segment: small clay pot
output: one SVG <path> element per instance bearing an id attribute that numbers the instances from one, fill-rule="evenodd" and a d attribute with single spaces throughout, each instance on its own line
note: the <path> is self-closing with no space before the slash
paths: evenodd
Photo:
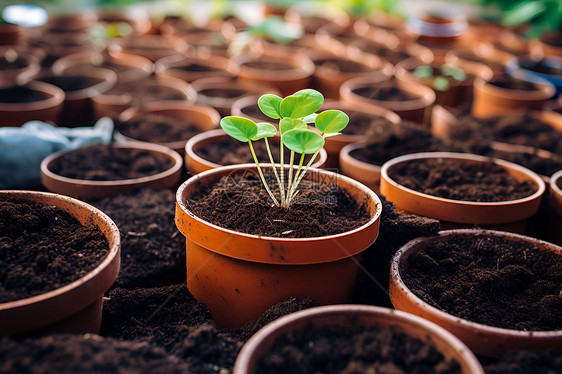
<path id="1" fill-rule="evenodd" d="M 516 350 L 553 350 L 559 353 L 562 352 L 562 331 L 529 331 L 517 330 L 494 327 L 470 321 L 447 313 L 430 305 L 414 294 L 406 285 L 402 279 L 401 271 L 402 265 L 408 256 L 423 247 L 426 241 L 436 239 L 446 241 L 453 236 L 459 235 L 472 237 L 476 234 L 483 234 L 508 238 L 527 242 L 543 250 L 553 251 L 558 253 L 562 256 L 561 248 L 549 243 L 537 239 L 515 234 L 497 231 L 477 230 L 451 230 L 439 232 L 438 237 L 419 238 L 411 241 L 402 246 L 394 256 L 391 263 L 390 286 L 390 298 L 395 308 L 419 316 L 440 326 L 456 336 L 462 341 L 473 351 L 478 354 L 494 357 L 500 357 L 509 351 Z"/>
<path id="2" fill-rule="evenodd" d="M 219 56 L 215 56 L 211 59 L 204 58 L 197 56 L 185 56 L 176 54 L 161 59 L 155 62 L 156 70 L 156 75 L 161 76 L 172 77 L 189 83 L 198 79 L 213 77 L 226 77 L 230 78 L 235 77 L 238 73 L 238 66 L 233 60 Z M 193 65 L 198 66 L 195 68 L 189 68 Z"/>
<path id="3" fill-rule="evenodd" d="M 219 124 L 221 117 L 219 113 L 211 107 L 202 105 L 197 105 L 180 102 L 161 101 L 163 102 L 154 102 L 140 108 L 130 108 L 119 115 L 119 120 L 123 122 L 149 114 L 161 115 L 185 121 L 187 123 L 194 123 L 200 131 L 203 132 L 217 128 Z M 188 139 L 179 139 L 175 141 L 166 143 L 157 143 L 172 149 L 182 155 L 184 155 L 186 143 Z"/>
<path id="4" fill-rule="evenodd" d="M 555 100 L 562 92 L 562 57 L 549 56 L 538 59 L 531 56 L 518 56 L 507 63 L 506 70 L 508 73 L 526 80 L 532 80 L 535 78 L 543 79 L 549 82 L 554 86 L 556 90 L 554 98 Z"/>
<path id="5" fill-rule="evenodd" d="M 550 216 L 550 241 L 558 245 L 562 245 L 562 169 L 551 176 L 550 181 L 549 200 L 549 205 L 551 213 Z"/>
<path id="6" fill-rule="evenodd" d="M 515 232 L 523 232 L 526 220 L 538 211 L 542 197 L 546 188 L 542 178 L 530 170 L 514 163 L 488 157 L 470 154 L 445 152 L 424 152 L 397 157 L 383 164 L 381 170 L 380 191 L 386 198 L 394 203 L 397 209 L 403 211 L 440 220 L 443 226 L 455 228 L 477 225 L 483 227 Z M 399 184 L 389 176 L 389 171 L 401 163 L 418 159 L 447 158 L 457 160 L 464 163 L 475 163 L 492 162 L 506 169 L 510 175 L 521 181 L 527 180 L 536 185 L 537 191 L 531 195 L 517 200 L 494 202 L 479 202 L 455 200 L 438 197 L 416 191 Z"/>
<path id="7" fill-rule="evenodd" d="M 545 33 L 541 36 L 540 41 L 540 47 L 542 50 L 543 55 L 548 56 L 553 56 L 562 57 L 562 46 L 560 45 L 561 35 L 560 31 L 556 32 Z"/>
<path id="8" fill-rule="evenodd" d="M 150 188 L 155 190 L 175 188 L 180 181 L 183 162 L 181 156 L 176 152 L 166 147 L 160 145 L 149 143 L 134 142 L 115 145 L 115 147 L 146 150 L 174 160 L 174 163 L 171 168 L 163 172 L 146 177 L 112 181 L 106 181 L 86 180 L 69 178 L 53 173 L 50 168 L 51 163 L 58 158 L 71 151 L 64 151 L 55 153 L 48 156 L 41 162 L 41 178 L 43 186 L 49 191 L 81 199 L 99 199 L 113 196 L 133 190 L 137 188 Z"/>
<path id="9" fill-rule="evenodd" d="M 0 88 L 10 87 L 18 85 L 24 85 L 28 83 L 37 76 L 40 70 L 39 60 L 34 55 L 22 53 L 17 49 L 6 47 L 0 47 L 0 57 L 4 59 L 12 58 L 16 61 L 23 63 L 23 67 L 6 68 L 0 70 Z"/>
<path id="10" fill-rule="evenodd" d="M 353 59 L 359 58 L 364 53 L 378 55 L 383 54 L 386 49 L 388 52 L 380 57 L 387 59 L 390 62 L 395 65 L 406 58 L 415 58 L 427 64 L 432 63 L 435 59 L 433 52 L 428 48 L 418 43 L 412 42 L 402 43 L 399 38 L 393 35 L 389 35 L 383 39 L 367 40 L 369 39 L 360 39 L 350 44 L 347 50 L 348 56 Z M 398 50 L 403 52 L 403 53 L 391 55 Z M 400 56 L 402 55 L 407 55 L 407 57 Z"/>
<path id="11" fill-rule="evenodd" d="M 351 328 L 375 326 L 383 331 L 390 331 L 403 333 L 427 343 L 439 351 L 445 359 L 452 359 L 459 363 L 461 373 L 479 374 L 484 372 L 479 362 L 472 352 L 456 337 L 444 329 L 435 324 L 411 314 L 377 306 L 355 305 L 336 305 L 311 308 L 287 315 L 278 319 L 262 328 L 249 339 L 243 347 L 238 356 L 232 374 L 252 374 L 257 373 L 256 368 L 258 362 L 273 346 L 276 340 L 285 334 L 298 332 L 310 324 L 318 328 L 329 326 L 340 326 Z"/>
<path id="12" fill-rule="evenodd" d="M 23 28 L 19 25 L 7 23 L 0 23 L 0 45 L 15 45 L 20 44 L 23 38 Z"/>
<path id="13" fill-rule="evenodd" d="M 182 40 L 178 38 L 165 37 L 160 35 L 145 35 L 141 36 L 128 38 L 120 38 L 112 40 L 108 47 L 109 51 L 116 56 L 120 53 L 139 55 L 149 59 L 154 62 L 155 62 L 165 57 L 187 52 L 188 48 L 187 44 Z"/>
<path id="14" fill-rule="evenodd" d="M 275 121 L 263 114 L 259 108 L 258 104 L 259 95 L 251 95 L 253 96 L 248 96 L 238 99 L 232 104 L 231 111 L 231 115 L 235 116 L 239 116 L 243 117 L 248 118 L 257 123 L 262 122 L 270 122 Z"/>
<path id="15" fill-rule="evenodd" d="M 494 59 L 494 55 L 487 53 L 487 47 L 480 44 L 475 46 L 472 48 L 467 47 L 461 48 L 456 48 L 449 51 L 445 54 L 444 59 L 445 63 L 462 66 L 466 66 L 467 68 L 472 67 L 472 70 L 478 69 L 483 65 L 485 65 L 492 69 L 495 76 L 505 72 L 505 63 L 500 59 Z"/>
<path id="16" fill-rule="evenodd" d="M 502 75 L 495 77 L 488 82 L 478 78 L 474 80 L 474 99 L 472 109 L 472 114 L 476 117 L 487 117 L 495 115 L 501 115 L 510 114 L 522 109 L 522 108 L 541 109 L 546 103 L 555 93 L 555 89 L 553 85 L 547 81 L 535 77 L 532 84 L 536 88 L 532 90 L 511 89 L 497 86 L 493 82 L 500 82 L 514 79 L 506 75 Z"/>
<path id="17" fill-rule="evenodd" d="M 108 241 L 109 246 L 107 256 L 90 272 L 73 282 L 51 291 L 27 298 L 8 302 L 0 303 L 0 335 L 33 336 L 66 333 L 82 334 L 87 333 L 99 333 L 101 325 L 103 296 L 117 277 L 120 264 L 120 235 L 117 226 L 107 215 L 90 205 L 78 200 L 65 196 L 49 193 L 39 192 L 6 190 L 0 192 L 0 196 L 8 198 L 20 199 L 59 208 L 73 216 L 82 224 L 86 226 L 99 228 Z"/>
<path id="18" fill-rule="evenodd" d="M 354 29 L 353 24 L 350 24 L 344 27 L 333 24 L 328 24 L 318 29 L 315 34 L 316 42 L 324 49 L 342 57 L 346 56 L 348 45 L 359 38 Z"/>
<path id="19" fill-rule="evenodd" d="M 340 150 L 339 157 L 339 168 L 341 173 L 358 181 L 371 189 L 376 193 L 380 193 L 380 174 L 381 166 L 362 161 L 351 156 L 350 153 L 356 150 L 363 148 L 366 144 L 363 142 L 354 142 L 356 143 L 351 143 L 345 146 Z"/>
<path id="20" fill-rule="evenodd" d="M 34 81 L 23 87 L 46 94 L 47 98 L 36 101 L 16 103 L 10 103 L 0 102 L 0 117 L 2 118 L 0 126 L 20 126 L 26 122 L 33 120 L 37 120 L 57 123 L 63 108 L 63 103 L 65 99 L 65 92 L 56 86 L 42 82 Z"/>
<path id="21" fill-rule="evenodd" d="M 357 106 L 373 106 L 382 107 L 394 112 L 404 119 L 422 124 L 429 123 L 430 109 L 435 101 L 436 96 L 433 90 L 427 86 L 415 83 L 407 83 L 391 80 L 382 81 L 379 79 L 374 79 L 370 78 L 358 78 L 352 79 L 346 82 L 341 86 L 340 93 L 342 100 Z M 387 85 L 389 86 L 393 85 L 398 89 L 404 91 L 415 98 L 411 100 L 402 100 L 390 101 L 373 99 L 362 96 L 353 91 L 366 87 L 383 87 Z"/>
<path id="22" fill-rule="evenodd" d="M 197 152 L 208 144 L 214 142 L 218 142 L 231 139 L 222 129 L 214 129 L 199 134 L 189 139 L 185 145 L 185 167 L 188 172 L 194 175 L 208 170 L 215 169 L 224 165 L 217 164 L 202 157 Z M 320 169 L 326 165 L 327 157 L 326 149 L 322 149 L 311 167 Z M 268 161 L 266 164 L 271 165 Z"/>

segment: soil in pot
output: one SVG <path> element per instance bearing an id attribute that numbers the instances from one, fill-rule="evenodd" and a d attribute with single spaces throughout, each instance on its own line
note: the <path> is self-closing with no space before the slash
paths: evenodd
<path id="1" fill-rule="evenodd" d="M 405 284 L 419 297 L 430 304 L 455 316 L 479 323 L 502 328 L 532 331 L 562 330 L 562 296 L 560 292 L 562 285 L 562 275 L 561 256 L 553 251 L 540 250 L 532 244 L 503 237 L 481 234 L 453 236 L 445 242 L 434 240 L 408 257 L 400 269 Z"/>
<path id="2" fill-rule="evenodd" d="M 96 267 L 108 253 L 109 245 L 101 230 L 84 226 L 68 213 L 54 206 L 47 206 L 29 201 L 0 198 L 0 303 L 22 299 L 57 289 L 82 277 Z"/>
<path id="3" fill-rule="evenodd" d="M 122 135 L 134 139 L 148 142 L 163 143 L 172 142 L 180 140 L 186 140 L 201 132 L 200 128 L 194 123 L 184 121 L 169 116 L 149 113 L 141 116 L 135 117 L 127 121 L 114 120 L 116 128 Z"/>
<path id="4" fill-rule="evenodd" d="M 336 71 L 342 73 L 363 73 L 375 70 L 368 67 L 368 66 L 355 61 L 351 60 L 332 58 L 324 58 L 322 59 L 315 59 L 314 62 L 317 68 L 330 69 L 328 70 Z"/>
<path id="5" fill-rule="evenodd" d="M 493 150 L 491 156 L 516 163 L 529 169 L 543 176 L 550 176 L 559 170 L 562 170 L 562 156 L 552 154 L 552 158 L 541 157 L 537 152 L 537 150 L 526 152 L 513 152 Z"/>
<path id="6" fill-rule="evenodd" d="M 562 67 L 547 63 L 543 60 L 538 60 L 528 64 L 524 64 L 522 67 L 529 70 L 543 74 L 550 75 L 562 75 Z"/>
<path id="7" fill-rule="evenodd" d="M 248 90 L 242 89 L 230 88 L 226 87 L 224 88 L 212 88 L 202 89 L 198 91 L 198 95 L 213 98 L 217 98 L 232 99 L 239 98 L 248 94 Z"/>
<path id="8" fill-rule="evenodd" d="M 12 86 L 14 87 L 0 88 L 0 103 L 27 103 L 45 100 L 51 97 L 51 96 L 43 92 L 31 89 L 27 87 L 23 86 Z"/>
<path id="9" fill-rule="evenodd" d="M 218 183 L 206 187 L 186 202 L 186 206 L 197 216 L 218 226 L 249 234 L 273 237 L 293 238 L 304 237 L 318 237 L 346 232 L 364 225 L 370 218 L 368 212 L 362 204 L 357 202 L 344 190 L 333 184 L 322 183 L 312 180 L 303 179 L 298 187 L 299 192 L 289 209 L 274 207 L 258 176 L 251 173 L 244 175 L 236 175 L 221 179 Z M 265 177 L 273 191 L 277 190 L 273 173 L 268 171 Z"/>
<path id="10" fill-rule="evenodd" d="M 383 45 L 364 39 L 357 43 L 356 44 L 361 51 L 381 57 L 395 64 L 402 60 L 412 57 L 409 53 L 402 49 L 391 49 Z"/>
<path id="11" fill-rule="evenodd" d="M 90 203 L 111 216 L 117 225 L 121 234 L 121 265 L 119 273 L 113 287 L 133 288 L 142 287 L 157 287 L 179 283 L 185 280 L 186 270 L 184 239 L 179 233 L 174 223 L 175 196 L 173 192 L 168 190 L 155 191 L 150 189 L 139 190 L 92 202 Z"/>
<path id="12" fill-rule="evenodd" d="M 176 89 L 158 84 L 156 80 L 154 84 L 142 84 L 151 82 L 149 81 L 143 81 L 128 83 L 119 83 L 115 87 L 103 94 L 107 96 L 118 96 L 119 103 L 125 99 L 132 106 L 140 106 L 145 103 L 149 103 L 154 101 L 173 100 L 185 100 L 186 97 L 181 88 Z"/>
<path id="13" fill-rule="evenodd" d="M 391 331 L 382 331 L 375 327 L 363 327 L 351 329 L 345 327 L 334 325 L 319 328 L 311 324 L 301 330 L 285 334 L 278 337 L 270 351 L 258 360 L 255 372 L 262 373 L 364 373 L 370 372 L 375 373 L 461 373 L 460 366 L 456 361 L 445 360 L 442 354 L 433 347 L 428 345 L 420 340 L 399 332 Z"/>
<path id="14" fill-rule="evenodd" d="M 387 85 L 382 87 L 377 87 L 371 86 L 361 87 L 353 90 L 354 93 L 360 96 L 376 100 L 385 101 L 407 101 L 416 100 L 420 98 L 410 94 L 394 86 L 389 86 Z"/>
<path id="15" fill-rule="evenodd" d="M 174 161 L 168 157 L 141 149 L 123 148 L 115 147 L 111 145 L 94 145 L 75 150 L 67 153 L 53 161 L 50 165 L 50 169 L 54 173 L 68 178 L 90 180 L 105 181 L 129 179 L 139 178 L 156 174 L 166 171 L 172 167 Z"/>
<path id="16" fill-rule="evenodd" d="M 364 113 L 360 112 L 350 111 L 345 112 L 349 116 L 350 120 L 348 125 L 345 129 L 345 135 L 365 135 L 372 128 L 385 128 L 390 127 L 396 125 L 384 117 L 380 116 L 372 115 L 368 115 Z"/>
<path id="17" fill-rule="evenodd" d="M 66 92 L 71 92 L 81 90 L 93 86 L 102 82 L 103 80 L 98 78 L 82 76 L 80 75 L 65 75 L 63 76 L 51 76 L 40 78 L 37 80 L 55 85 L 62 89 Z"/>
<path id="18" fill-rule="evenodd" d="M 545 374 L 562 372 L 562 355 L 556 355 L 546 351 L 538 350 L 536 351 L 513 351 L 508 353 L 499 359 L 495 360 L 485 359 L 480 359 L 486 373 L 493 374 L 531 373 Z"/>
<path id="19" fill-rule="evenodd" d="M 252 104 L 254 105 L 247 106 L 242 108 L 241 111 L 243 116 L 246 116 L 270 123 L 273 120 L 264 114 L 263 113 L 257 104 Z"/>
<path id="20" fill-rule="evenodd" d="M 487 82 L 490 84 L 497 87 L 512 90 L 535 91 L 537 90 L 537 86 L 534 84 L 526 81 L 515 79 L 507 76 L 501 79 L 497 79 Z"/>
<path id="21" fill-rule="evenodd" d="M 295 66 L 288 63 L 284 63 L 279 61 L 274 61 L 266 60 L 268 61 L 255 60 L 242 63 L 242 65 L 248 68 L 260 70 L 281 71 L 290 70 L 295 69 Z"/>
<path id="22" fill-rule="evenodd" d="M 484 202 L 493 202 L 517 200 L 532 195 L 537 189 L 536 185 L 529 180 L 519 181 L 510 175 L 505 168 L 491 162 L 473 163 L 465 163 L 458 160 L 438 158 L 413 160 L 399 164 L 389 170 L 389 176 L 398 183 L 410 189 L 434 196 L 454 200 Z"/>

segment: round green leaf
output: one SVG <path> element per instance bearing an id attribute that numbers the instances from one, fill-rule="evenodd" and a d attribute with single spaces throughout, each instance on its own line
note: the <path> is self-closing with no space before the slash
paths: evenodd
<path id="1" fill-rule="evenodd" d="M 318 114 L 315 120 L 315 125 L 317 129 L 323 133 L 338 133 L 346 127 L 349 122 L 349 118 L 344 112 L 337 110 L 327 110 Z"/>
<path id="2" fill-rule="evenodd" d="M 257 124 L 258 130 L 257 135 L 250 140 L 256 141 L 261 139 L 275 136 L 277 134 L 277 130 L 276 127 L 271 124 L 264 122 L 262 122 Z"/>
<path id="3" fill-rule="evenodd" d="M 281 118 L 280 111 L 280 105 L 282 101 L 282 98 L 276 95 L 272 94 L 266 94 L 261 96 L 258 100 L 258 105 L 261 111 L 266 115 L 271 118 L 276 119 Z"/>
<path id="4" fill-rule="evenodd" d="M 305 122 L 299 119 L 289 118 L 285 118 L 281 119 L 279 124 L 280 128 L 280 131 L 281 135 L 293 129 L 307 129 L 307 126 Z"/>
<path id="5" fill-rule="evenodd" d="M 320 109 L 324 101 L 323 95 L 318 91 L 311 89 L 304 89 L 284 98 L 281 102 L 280 107 L 280 111 L 281 117 L 299 118 L 303 118 L 312 114 Z"/>
<path id="6" fill-rule="evenodd" d="M 243 142 L 247 142 L 256 136 L 258 132 L 258 127 L 255 122 L 249 119 L 241 117 L 233 116 L 229 116 L 221 119 L 220 124 L 221 128 L 229 135 L 235 139 Z"/>
<path id="7" fill-rule="evenodd" d="M 285 146 L 291 150 L 298 153 L 311 154 L 316 152 L 324 146 L 325 142 L 324 138 L 319 134 L 311 130 L 307 129 L 294 129 L 287 132 L 282 136 L 282 140 Z"/>

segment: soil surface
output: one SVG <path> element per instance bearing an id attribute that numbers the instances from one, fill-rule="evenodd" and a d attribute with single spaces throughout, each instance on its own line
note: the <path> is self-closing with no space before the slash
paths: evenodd
<path id="1" fill-rule="evenodd" d="M 317 237 L 341 233 L 360 227 L 370 219 L 363 202 L 357 202 L 335 184 L 326 184 L 304 178 L 299 186 L 299 192 L 289 209 L 274 207 L 257 174 L 249 173 L 245 176 L 239 175 L 222 178 L 218 183 L 206 187 L 186 202 L 187 207 L 196 215 L 207 221 L 222 227 L 250 234 L 284 238 Z M 265 177 L 273 191 L 277 190 L 274 177 L 270 171 Z"/>
<path id="2" fill-rule="evenodd" d="M 254 163 L 254 160 L 249 149 L 248 144 L 237 141 L 229 137 L 228 139 L 207 143 L 207 145 L 199 149 L 196 154 L 207 160 L 220 165 L 227 165 L 247 163 Z M 265 164 L 270 164 L 270 161 L 265 142 L 260 140 L 261 141 L 251 142 L 259 162 Z M 276 163 L 280 162 L 279 142 L 274 139 L 268 139 L 269 145 L 272 156 Z M 284 148 L 284 163 L 287 164 L 290 162 L 290 150 Z M 297 166 L 301 156 L 295 152 L 294 161 Z M 305 155 L 304 165 L 306 165 L 310 159 L 312 155 Z M 315 161 L 319 161 L 319 156 L 317 156 Z"/>
<path id="3" fill-rule="evenodd" d="M 507 152 L 494 150 L 492 155 L 501 159 L 513 162 L 525 167 L 541 175 L 549 177 L 559 170 L 562 170 L 562 157 L 553 153 L 551 158 L 544 158 L 535 151 L 523 152 Z"/>
<path id="4" fill-rule="evenodd" d="M 26 103 L 39 101 L 48 99 L 52 97 L 52 96 L 40 91 L 34 90 L 26 87 L 18 86 L 14 86 L 16 87 L 0 88 L 0 103 Z"/>
<path id="5" fill-rule="evenodd" d="M 207 89 L 203 89 L 198 91 L 199 95 L 211 98 L 217 98 L 232 99 L 239 98 L 248 94 L 249 94 L 248 90 L 244 89 L 228 88 L 209 88 Z"/>
<path id="6" fill-rule="evenodd" d="M 144 80 L 128 83 L 119 83 L 110 90 L 104 93 L 104 95 L 119 96 L 117 100 L 119 103 L 124 101 L 129 102 L 131 106 L 141 106 L 155 101 L 172 100 L 186 100 L 186 96 L 180 87 L 176 88 L 161 85 L 155 80 L 149 78 L 148 80 Z"/>
<path id="7" fill-rule="evenodd" d="M 256 372 L 273 374 L 292 373 L 296 374 L 329 373 L 354 374 L 373 373 L 389 374 L 400 373 L 461 373 L 460 366 L 456 361 L 445 360 L 442 354 L 433 347 L 417 339 L 396 331 L 385 331 L 375 327 L 362 326 L 353 328 L 348 328 L 340 326 L 330 326 L 318 327 L 310 324 L 301 330 L 285 334 L 278 337 L 273 346 L 257 363 Z"/>
<path id="8" fill-rule="evenodd" d="M 173 67 L 173 69 L 177 69 L 186 71 L 191 72 L 216 72 L 224 70 L 212 66 L 199 64 L 197 63 L 189 63 L 189 64 Z"/>
<path id="9" fill-rule="evenodd" d="M 434 196 L 455 200 L 481 202 L 493 202 L 517 200 L 531 195 L 537 190 L 537 186 L 532 182 L 527 180 L 521 182 L 514 178 L 502 167 L 491 162 L 470 163 L 457 160 L 438 158 L 414 160 L 398 164 L 388 170 L 389 177 L 398 183 L 410 189 Z"/>
<path id="10" fill-rule="evenodd" d="M 515 79 L 509 77 L 505 77 L 505 78 L 489 81 L 489 84 L 501 88 L 513 90 L 532 91 L 537 91 L 538 89 L 537 85 L 529 82 Z"/>
<path id="11" fill-rule="evenodd" d="M 121 265 L 119 273 L 113 287 L 133 288 L 140 287 L 156 287 L 180 283 L 185 280 L 186 270 L 185 237 L 179 233 L 174 222 L 175 210 L 175 194 L 168 190 L 155 191 L 150 189 L 142 189 L 136 191 L 92 202 L 91 203 L 109 215 L 118 226 L 121 236 Z"/>
<path id="12" fill-rule="evenodd" d="M 74 75 L 66 75 L 64 76 L 51 76 L 40 78 L 37 80 L 55 85 L 67 92 L 77 91 L 83 89 L 93 86 L 102 82 L 102 79 L 84 76 Z"/>
<path id="13" fill-rule="evenodd" d="M 6 55 L 1 56 L 0 57 L 0 71 L 5 71 L 10 70 L 21 69 L 26 67 L 30 64 L 23 58 L 22 58 L 15 56 L 14 55 L 15 59 L 8 58 L 5 56 L 10 53 L 8 52 L 4 54 Z"/>
<path id="14" fill-rule="evenodd" d="M 196 123 L 178 119 L 169 116 L 158 114 L 152 114 L 148 113 L 133 118 L 127 121 L 114 120 L 117 130 L 124 136 L 138 140 L 149 142 L 163 143 L 180 141 L 189 139 L 202 131 L 200 129 Z"/>
<path id="15" fill-rule="evenodd" d="M 114 147 L 110 145 L 94 145 L 75 150 L 67 153 L 53 161 L 50 165 L 50 170 L 54 173 L 68 178 L 90 180 L 105 181 L 131 179 L 154 175 L 165 171 L 169 169 L 173 166 L 174 161 L 168 157 L 144 150 Z"/>
<path id="16" fill-rule="evenodd" d="M 482 365 L 487 374 L 509 374 L 518 373 L 541 374 L 549 374 L 562 372 L 562 356 L 553 354 L 547 351 L 514 351 L 508 353 L 499 359 L 491 361 L 483 360 Z"/>
<path id="17" fill-rule="evenodd" d="M 349 111 L 345 113 L 349 116 L 350 120 L 348 125 L 345 129 L 345 135 L 364 135 L 368 132 L 370 128 L 385 128 L 393 126 L 394 124 L 384 117 L 380 116 L 367 114 L 365 113 L 353 111 Z"/>
<path id="18" fill-rule="evenodd" d="M 350 60 L 330 58 L 325 58 L 323 59 L 318 59 L 314 60 L 315 65 L 319 68 L 335 71 L 342 73 L 362 73 L 369 72 L 375 70 L 366 65 Z"/>
<path id="19" fill-rule="evenodd" d="M 244 107 L 241 110 L 243 116 L 246 116 L 258 119 L 261 123 L 262 122 L 264 121 L 269 123 L 273 120 L 269 117 L 268 117 L 262 112 L 257 103 L 252 105 Z"/>
<path id="20" fill-rule="evenodd" d="M 393 64 L 396 64 L 402 60 L 408 58 L 413 57 L 405 51 L 398 49 L 390 49 L 382 45 L 366 40 L 362 40 L 357 46 L 361 51 L 375 55 L 383 58 L 389 61 Z"/>
<path id="21" fill-rule="evenodd" d="M 100 229 L 83 226 L 71 215 L 54 206 L 48 206 L 23 200 L 7 199 L 0 196 L 0 303 L 17 300 L 54 290 L 75 281 L 93 270 L 108 254 L 109 244 Z"/>
<path id="22" fill-rule="evenodd" d="M 250 61 L 242 63 L 241 65 L 247 68 L 261 70 L 283 71 L 297 69 L 296 66 L 278 61 L 262 60 L 257 60 L 255 61 Z"/>
<path id="23" fill-rule="evenodd" d="M 419 100 L 420 97 L 412 95 L 394 86 L 388 86 L 376 87 L 368 86 L 366 87 L 361 87 L 353 90 L 354 93 L 360 96 L 371 99 L 375 100 L 386 101 L 404 101 Z"/>
<path id="24" fill-rule="evenodd" d="M 522 64 L 522 67 L 529 70 L 548 75 L 562 75 L 562 69 L 558 63 L 558 67 L 556 64 L 548 64 L 548 60 L 539 60 L 535 62 L 528 64 Z"/>
<path id="25" fill-rule="evenodd" d="M 418 251 L 410 255 L 400 269 L 405 284 L 418 296 L 430 304 L 455 316 L 476 322 L 501 328 L 534 331 L 562 330 L 562 254 L 541 250 L 532 244 L 483 234 L 469 236 L 463 235 L 454 236 L 444 241 L 433 240 Z"/>

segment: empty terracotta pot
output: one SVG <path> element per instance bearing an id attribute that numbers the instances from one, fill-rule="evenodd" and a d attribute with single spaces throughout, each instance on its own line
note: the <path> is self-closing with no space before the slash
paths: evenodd
<path id="1" fill-rule="evenodd" d="M 213 77 L 235 77 L 238 72 L 238 66 L 234 61 L 225 57 L 215 56 L 211 59 L 195 56 L 187 56 L 175 54 L 155 61 L 156 73 L 159 76 L 171 77 L 182 80 L 189 83 L 198 79 Z"/>
<path id="2" fill-rule="evenodd" d="M 99 333 L 101 325 L 103 296 L 117 277 L 120 264 L 120 235 L 117 226 L 107 215 L 90 205 L 78 200 L 65 196 L 49 193 L 39 192 L 6 190 L 0 192 L 0 197 L 20 199 L 50 206 L 54 206 L 67 212 L 78 220 L 82 225 L 99 228 L 108 241 L 109 246 L 107 256 L 91 271 L 84 276 L 69 284 L 48 292 L 27 298 L 8 302 L 0 303 L 0 335 L 6 335 L 33 336 L 60 333 L 72 333 L 76 334 L 93 333 Z"/>
<path id="3" fill-rule="evenodd" d="M 304 310 L 284 316 L 265 326 L 250 338 L 243 347 L 238 356 L 233 370 L 233 374 L 252 374 L 257 373 L 257 365 L 260 359 L 271 350 L 276 340 L 286 334 L 298 332 L 311 324 L 316 328 L 321 328 L 329 326 L 340 326 L 350 328 L 361 328 L 376 327 L 383 331 L 390 331 L 402 333 L 425 342 L 439 351 L 445 359 L 455 360 L 459 365 L 461 374 L 479 374 L 484 372 L 479 362 L 472 352 L 456 337 L 444 329 L 433 323 L 413 315 L 383 307 L 360 305 L 335 305 L 318 307 Z M 364 362 L 369 362 L 367 357 Z"/>
<path id="4" fill-rule="evenodd" d="M 360 182 L 378 193 L 380 189 L 380 174 L 381 166 L 362 161 L 350 155 L 350 153 L 365 146 L 365 143 L 361 142 L 355 142 L 347 145 L 342 148 L 339 154 L 339 168 L 342 173 Z"/>

